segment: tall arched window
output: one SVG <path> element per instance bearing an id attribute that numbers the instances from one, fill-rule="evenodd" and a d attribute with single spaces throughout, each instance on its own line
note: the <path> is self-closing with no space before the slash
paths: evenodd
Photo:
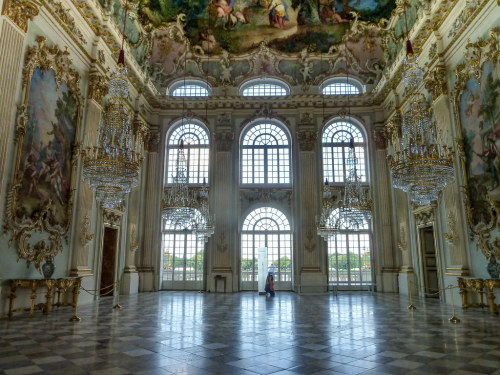
<path id="1" fill-rule="evenodd" d="M 195 123 L 183 123 L 174 128 L 169 135 L 167 142 L 167 155 L 165 181 L 166 184 L 172 184 L 176 171 L 176 165 L 178 150 L 182 140 L 187 164 L 187 179 L 190 184 L 197 184 L 208 183 L 209 155 L 209 138 L 208 133 L 203 126 Z"/>
<path id="2" fill-rule="evenodd" d="M 338 234 L 328 240 L 329 284 L 333 284 L 350 289 L 357 289 L 372 285 L 371 257 L 371 238 L 369 222 L 365 221 L 357 227 L 352 226 L 347 222 L 339 218 L 339 209 L 333 211 L 330 221 L 335 222 L 340 219 L 340 230 Z M 323 179 L 340 187 L 344 184 L 347 171 L 347 162 L 350 140 L 354 139 L 355 152 L 358 159 L 358 170 L 362 182 L 367 182 L 366 141 L 360 129 L 350 122 L 342 120 L 336 120 L 326 126 L 322 135 L 323 165 Z"/>
<path id="3" fill-rule="evenodd" d="M 358 228 L 352 228 L 344 221 L 340 220 L 340 229 L 336 236 L 328 238 L 328 250 L 329 284 L 333 284 L 351 288 L 355 288 L 372 285 L 371 257 L 371 247 L 369 223 L 366 221 L 360 224 Z M 339 209 L 332 211 L 331 217 L 334 221 L 338 220 L 339 214 Z"/>
<path id="4" fill-rule="evenodd" d="M 173 289 L 200 290 L 203 288 L 204 268 L 204 239 L 196 236 L 192 231 L 192 227 L 180 228 L 168 220 L 164 220 L 162 233 L 163 263 L 162 289 Z M 197 216 L 198 220 L 203 220 L 203 216 L 197 211 Z"/>
<path id="5" fill-rule="evenodd" d="M 324 129 L 322 137 L 323 163 L 323 179 L 331 183 L 344 183 L 346 172 L 346 163 L 348 155 L 350 139 L 354 137 L 354 142 L 355 150 L 358 161 L 359 172 L 362 182 L 367 182 L 366 146 L 366 142 L 362 133 L 358 127 L 351 123 L 343 120 L 336 120 L 331 123 Z"/>
<path id="6" fill-rule="evenodd" d="M 258 284 L 258 262 L 259 248 L 267 248 L 267 264 L 269 268 L 274 264 L 275 276 L 275 288 L 283 290 L 292 290 L 292 231 L 288 220 L 284 214 L 277 209 L 270 207 L 263 207 L 253 210 L 245 219 L 242 227 L 241 244 L 241 290 L 257 290 Z"/>
<path id="7" fill-rule="evenodd" d="M 254 125 L 247 129 L 243 135 L 241 145 L 241 184 L 290 184 L 291 178 L 290 149 L 290 143 L 289 138 L 285 130 L 280 126 L 276 124 L 268 122 L 262 122 Z"/>

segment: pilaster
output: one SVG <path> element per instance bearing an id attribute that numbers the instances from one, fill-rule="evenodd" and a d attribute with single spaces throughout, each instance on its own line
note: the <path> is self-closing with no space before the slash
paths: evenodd
<path id="1" fill-rule="evenodd" d="M 233 290 L 238 283 L 237 277 L 233 278 L 233 271 L 232 266 L 235 254 L 234 253 L 235 249 L 229 245 L 235 240 L 233 237 L 238 230 L 236 214 L 237 210 L 227 209 L 233 205 L 233 193 L 232 189 L 234 177 L 233 173 L 232 156 L 232 147 L 234 140 L 234 134 L 229 127 L 218 127 L 215 134 L 215 155 L 214 172 L 215 208 L 217 223 L 214 236 L 215 246 L 211 261 L 212 268 L 207 274 L 207 289 L 211 291 L 221 291 L 221 288 L 217 289 L 215 283 L 215 276 L 219 275 L 226 278 L 226 292 L 233 292 Z"/>
<path id="2" fill-rule="evenodd" d="M 15 125 L 16 100 L 21 81 L 20 75 L 22 68 L 23 47 L 29 21 L 33 19 L 38 13 L 38 3 L 33 1 L 8 0 L 4 0 L 0 20 L 0 73 L 0 91 L 3 95 L 0 95 L 0 218 L 3 219 L 5 206 L 3 202 L 5 198 L 7 177 L 9 174 L 8 165 L 13 129 Z"/>

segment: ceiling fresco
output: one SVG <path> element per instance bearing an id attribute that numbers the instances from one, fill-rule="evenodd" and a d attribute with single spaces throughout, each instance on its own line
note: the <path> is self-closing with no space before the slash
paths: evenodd
<path id="1" fill-rule="evenodd" d="M 136 60 L 161 92 L 173 81 L 183 76 L 187 76 L 208 79 L 212 85 L 231 85 L 255 75 L 275 75 L 285 78 L 292 84 L 317 84 L 328 75 L 344 73 L 348 70 L 366 83 L 376 83 L 387 63 L 393 60 L 404 44 L 404 22 L 400 16 L 400 0 L 369 0 L 133 0 L 129 0 L 126 30 L 127 39 Z M 111 16 L 117 25 L 123 24 L 125 0 L 99 0 L 105 12 Z M 418 5 L 429 0 L 411 0 L 407 6 L 410 28 L 416 18 Z"/>

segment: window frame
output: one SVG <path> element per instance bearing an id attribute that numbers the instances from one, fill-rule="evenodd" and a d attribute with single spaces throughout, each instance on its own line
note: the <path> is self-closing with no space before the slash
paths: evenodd
<path id="1" fill-rule="evenodd" d="M 326 79 L 322 82 L 319 88 L 320 95 L 329 96 L 344 95 L 348 95 L 347 93 L 333 94 L 326 94 L 323 92 L 325 88 L 329 86 L 329 85 L 342 83 L 351 85 L 359 90 L 359 92 L 355 94 L 350 92 L 349 95 L 360 95 L 366 93 L 366 88 L 364 84 L 360 80 L 355 77 L 351 76 L 347 77 L 348 76 L 337 76 Z"/>
<path id="2" fill-rule="evenodd" d="M 208 85 L 206 81 L 199 80 L 193 79 L 182 79 L 176 81 L 169 86 L 167 90 L 167 95 L 174 98 L 206 98 L 212 95 L 212 88 Z M 207 95 L 184 95 L 186 96 L 180 95 L 173 95 L 176 90 L 184 86 L 188 86 L 191 85 L 198 86 L 207 90 Z"/>
<path id="3" fill-rule="evenodd" d="M 190 182 L 190 173 L 191 169 L 190 162 L 190 150 L 195 149 L 199 150 L 203 149 L 207 149 L 207 157 L 205 183 L 209 186 L 210 178 L 210 159 L 211 153 L 210 132 L 206 125 L 200 121 L 193 119 L 186 121 L 185 119 L 177 122 L 169 129 L 165 136 L 165 143 L 164 147 L 165 153 L 165 160 L 163 184 L 167 187 L 173 185 L 173 182 L 169 182 L 169 160 L 170 155 L 169 151 L 172 149 L 177 150 L 180 146 L 170 144 L 170 139 L 177 129 L 183 126 L 190 125 L 194 125 L 200 127 L 201 129 L 206 135 L 207 144 L 197 144 L 193 145 L 189 144 L 184 144 L 184 149 L 186 161 L 186 176 L 188 180 L 188 185 L 193 186 L 203 186 L 203 176 L 201 176 L 203 171 L 201 163 L 202 159 L 202 153 L 199 151 L 197 156 L 198 160 L 196 173 L 198 174 L 198 182 Z M 181 136 L 178 138 L 182 138 L 182 134 Z"/>
<path id="4" fill-rule="evenodd" d="M 240 158 L 239 167 L 239 183 L 241 187 L 278 187 L 287 188 L 293 186 L 292 159 L 292 139 L 289 131 L 287 127 L 277 121 L 266 119 L 259 119 L 246 126 L 241 133 L 239 145 L 239 154 Z M 288 142 L 288 145 L 266 145 L 262 146 L 248 145 L 243 144 L 245 138 L 251 130 L 253 128 L 260 125 L 270 125 L 275 126 L 282 131 Z M 288 182 L 284 183 L 277 182 L 269 183 L 269 151 L 271 149 L 277 150 L 283 149 L 288 150 Z M 244 149 L 249 149 L 254 150 L 259 149 L 263 150 L 263 182 L 247 182 L 243 182 L 244 176 Z M 251 158 L 252 178 L 251 176 L 252 181 L 255 181 L 255 153 L 252 152 Z M 275 155 L 277 156 L 277 161 L 278 181 L 282 178 L 279 169 L 281 159 L 279 151 L 277 151 Z"/>
<path id="5" fill-rule="evenodd" d="M 323 138 L 327 129 L 337 123 L 349 124 L 358 131 L 364 142 L 355 141 L 354 144 L 355 150 L 362 149 L 363 153 L 363 159 L 360 160 L 358 152 L 356 154 L 358 158 L 358 169 L 363 163 L 363 172 L 362 176 L 365 178 L 361 182 L 363 186 L 370 186 L 370 175 L 368 147 L 368 139 L 363 126 L 351 117 L 349 120 L 337 117 L 328 121 L 323 128 L 321 134 L 321 159 L 323 182 L 327 179 L 330 186 L 344 186 L 345 182 L 346 162 L 347 162 L 348 154 L 349 141 L 343 142 L 324 142 Z M 334 168 L 336 159 L 334 151 L 334 147 L 341 148 L 342 152 L 342 171 L 344 176 L 342 181 L 335 181 L 336 172 Z M 330 170 L 326 174 L 325 165 L 325 159 L 326 161 L 325 150 L 326 147 L 330 148 L 331 162 L 329 165 Z M 331 175 L 334 178 L 327 178 Z"/>
<path id="6" fill-rule="evenodd" d="M 291 91 L 289 85 L 285 82 L 281 80 L 274 78 L 260 78 L 256 79 L 252 79 L 243 83 L 240 87 L 239 92 L 240 96 L 247 98 L 260 98 L 281 97 L 285 97 L 290 95 Z M 274 85 L 281 88 L 285 91 L 285 95 L 245 95 L 244 92 L 251 87 L 260 85 L 264 85 L 266 84 Z"/>

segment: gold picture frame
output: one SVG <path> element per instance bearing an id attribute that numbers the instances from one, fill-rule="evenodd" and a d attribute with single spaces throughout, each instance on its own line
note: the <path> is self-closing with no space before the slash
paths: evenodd
<path id="1" fill-rule="evenodd" d="M 47 46 L 45 36 L 36 36 L 37 45 L 28 49 L 22 76 L 23 98 L 17 114 L 15 135 L 16 149 L 13 179 L 8 192 L 5 219 L 5 231 L 11 233 L 9 246 L 15 245 L 18 253 L 18 261 L 25 258 L 28 268 L 32 262 L 39 272 L 41 262 L 48 257 L 53 257 L 62 250 L 62 240 L 67 234 L 71 223 L 73 191 L 78 150 L 75 140 L 79 139 L 79 134 L 83 100 L 79 90 L 80 74 L 71 68 L 72 63 L 67 48 L 63 51 L 57 46 Z"/>

